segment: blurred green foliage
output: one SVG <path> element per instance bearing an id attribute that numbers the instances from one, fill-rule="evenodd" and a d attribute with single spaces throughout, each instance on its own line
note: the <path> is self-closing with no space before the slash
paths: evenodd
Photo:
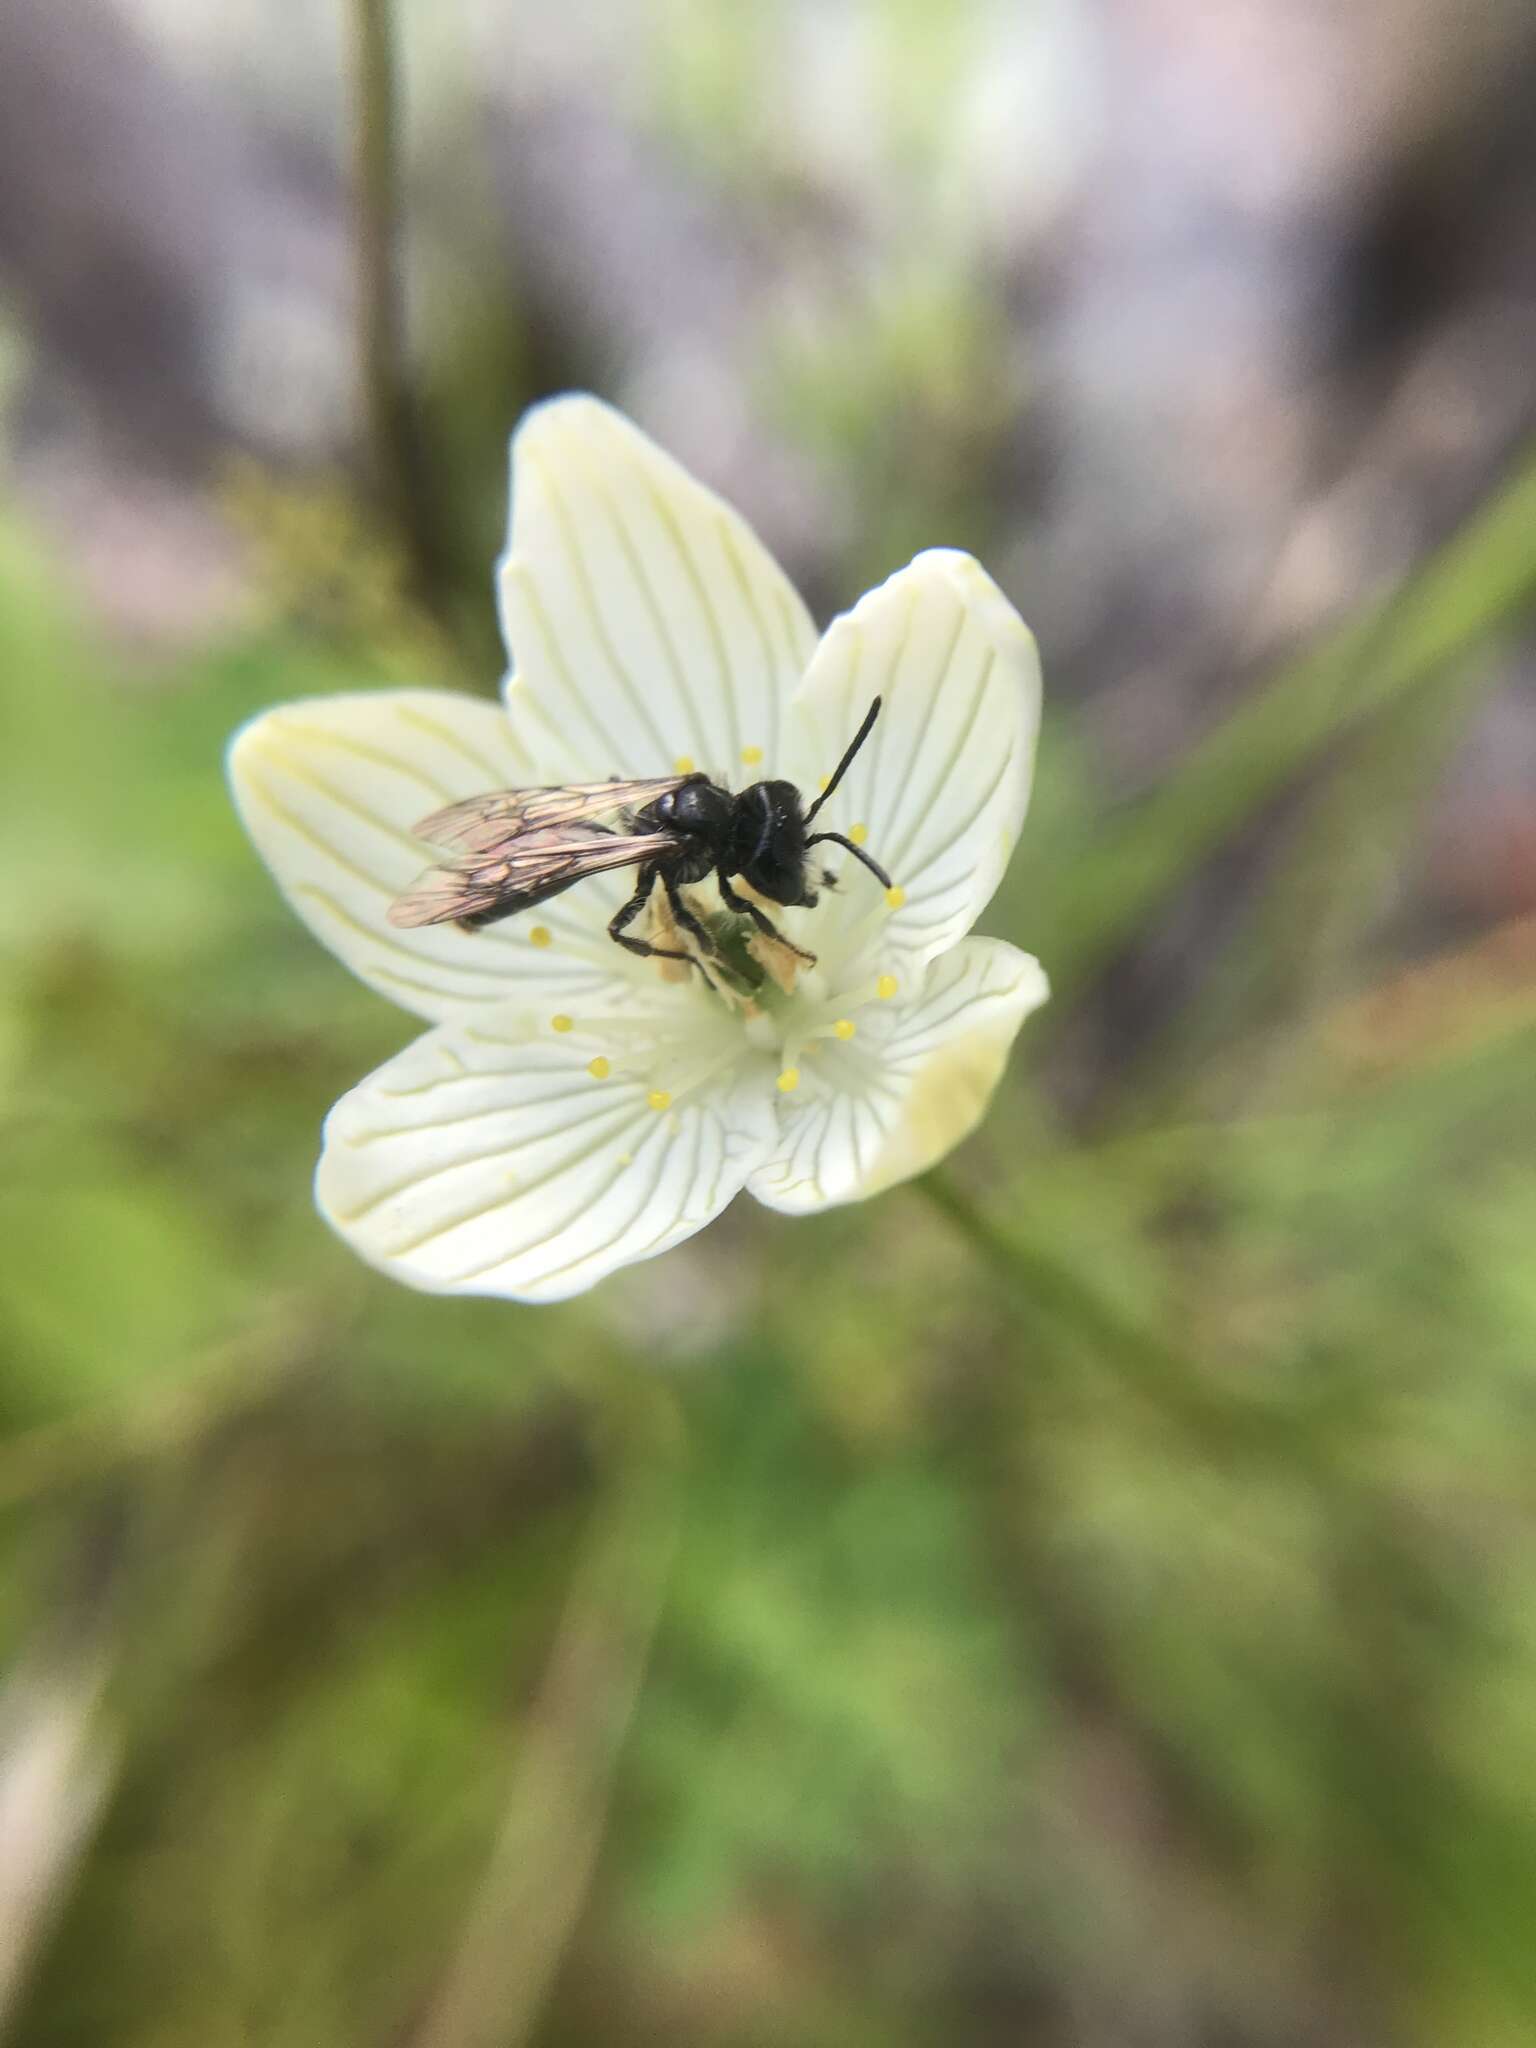
<path id="1" fill-rule="evenodd" d="M 130 672 L 73 624 L 63 584 L 14 530 L 0 535 L 0 699 L 13 771 L 3 818 L 0 1325 L 6 1628 L 18 1654 L 106 1695 L 89 1723 L 106 1790 L 28 1984 L 18 2037 L 32 2044 L 509 2040 L 766 2042 L 1526 2040 L 1536 2016 L 1536 1595 L 1532 1540 L 1536 1013 L 1475 945 L 1442 999 L 1434 965 L 1361 967 L 1375 897 L 1337 850 L 1395 859 L 1423 788 L 1491 669 L 1483 643 L 1531 592 L 1534 474 L 1521 478 L 1398 603 L 1274 682 L 1141 803 L 1111 811 L 1063 711 L 1046 734 L 1037 813 L 990 924 L 1045 954 L 1060 1000 L 1026 1037 L 991 1123 L 950 1180 L 802 1225 L 742 1206 L 694 1246 L 557 1311 L 415 1297 L 360 1269 L 315 1219 L 306 1181 L 322 1111 L 411 1028 L 324 958 L 287 914 L 235 828 L 219 775 L 226 734 L 272 700 L 398 678 L 434 652 L 344 519 L 324 607 L 284 587 L 274 620 L 170 673 Z M 1094 977 L 1144 917 L 1307 770 L 1314 778 L 1231 961 L 1084 1126 L 1050 1107 L 1035 1078 L 1044 1049 L 1066 1057 Z M 317 513 L 290 506 L 276 528 L 313 563 Z"/>
<path id="2" fill-rule="evenodd" d="M 30 2048 L 345 2048 L 385 2042 L 823 2044 L 1527 2043 L 1536 2027 L 1536 1550 L 1532 1543 L 1536 1005 L 1491 944 L 1410 969 L 1379 946 L 1376 910 L 1462 722 L 1496 673 L 1489 644 L 1536 595 L 1536 469 L 1527 470 L 1402 592 L 1272 679 L 1139 802 L 1112 805 L 1072 713 L 1052 707 L 1027 838 L 987 924 L 1041 954 L 1058 989 L 955 1177 L 802 1225 L 742 1205 L 695 1244 L 557 1311 L 416 1297 L 361 1269 L 316 1219 L 307 1178 L 325 1108 L 413 1028 L 326 959 L 286 912 L 235 826 L 219 772 L 225 738 L 252 711 L 301 694 L 458 675 L 461 656 L 404 605 L 401 569 L 342 483 L 230 475 L 226 501 L 261 559 L 269 616 L 171 669 L 136 667 L 78 625 L 64 569 L 1 523 L 0 891 L 0 1612 L 17 1674 L 0 1694 L 0 1765 L 79 1709 L 85 1744 L 63 1783 L 38 1764 L 7 1824 L 59 1856 L 21 1985 L 0 1954 L 0 2016 Z M 888 211 L 902 255 L 761 340 L 760 410 L 843 481 L 865 524 L 825 580 L 843 601 L 934 537 L 987 550 L 994 454 L 1024 401 L 1009 308 L 946 183 L 958 83 L 990 10 L 885 0 L 870 10 Z M 501 430 L 547 369 L 499 286 L 426 278 L 449 620 L 480 687 L 495 680 L 488 560 L 502 510 Z M 793 197 L 798 141 L 763 73 L 787 47 L 738 7 L 686 5 L 647 46 L 658 125 L 752 220 Z M 1260 827 L 1276 848 L 1242 929 L 1180 1010 L 1079 1103 L 1073 1061 L 1101 975 L 1205 864 Z"/>

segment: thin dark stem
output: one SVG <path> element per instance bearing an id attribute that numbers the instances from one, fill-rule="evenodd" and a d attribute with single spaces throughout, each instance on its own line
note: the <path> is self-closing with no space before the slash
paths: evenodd
<path id="1" fill-rule="evenodd" d="M 448 623 L 443 562 L 437 542 L 421 433 L 407 372 L 402 301 L 398 271 L 399 199 L 398 96 L 391 0 L 351 0 L 354 67 L 353 168 L 357 276 L 357 348 L 370 466 L 380 506 L 401 548 L 413 596 L 440 623 Z"/>

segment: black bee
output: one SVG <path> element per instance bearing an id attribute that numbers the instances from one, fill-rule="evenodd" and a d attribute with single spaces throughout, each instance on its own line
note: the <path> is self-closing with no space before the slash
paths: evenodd
<path id="1" fill-rule="evenodd" d="M 829 841 L 846 849 L 889 888 L 890 878 L 876 861 L 840 832 L 809 830 L 867 738 L 882 707 L 877 696 L 825 788 L 807 811 L 794 783 L 765 779 L 733 793 L 700 772 L 649 779 L 490 792 L 452 804 L 419 822 L 415 834 L 455 855 L 448 864 L 431 868 L 388 908 L 388 921 L 400 928 L 451 922 L 471 932 L 547 901 L 590 875 L 637 864 L 637 887 L 607 927 L 614 941 L 640 956 L 699 961 L 692 954 L 660 946 L 628 932 L 660 883 L 676 927 L 690 936 L 706 955 L 719 953 L 718 943 L 680 893 L 713 873 L 724 905 L 807 960 L 815 958 L 786 940 L 759 904 L 732 887 L 739 876 L 757 895 L 785 906 L 815 905 L 809 848 Z"/>

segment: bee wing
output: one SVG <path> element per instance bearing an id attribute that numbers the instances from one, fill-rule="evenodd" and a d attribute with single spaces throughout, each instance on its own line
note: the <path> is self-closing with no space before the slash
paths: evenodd
<path id="1" fill-rule="evenodd" d="M 677 775 L 661 778 L 494 791 L 455 802 L 429 815 L 413 827 L 415 835 L 433 845 L 470 852 L 487 851 L 520 834 L 597 822 L 626 810 L 635 810 L 680 787 L 687 778 Z"/>
<path id="2" fill-rule="evenodd" d="M 620 835 L 593 826 L 532 831 L 516 828 L 502 842 L 470 852 L 448 865 L 430 868 L 388 908 L 387 919 L 395 927 L 408 928 L 446 922 L 490 923 L 545 901 L 591 875 L 643 862 L 676 847 L 676 840 L 668 834 Z"/>

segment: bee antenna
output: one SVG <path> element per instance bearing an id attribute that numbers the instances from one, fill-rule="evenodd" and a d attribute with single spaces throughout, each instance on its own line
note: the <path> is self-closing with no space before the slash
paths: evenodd
<path id="1" fill-rule="evenodd" d="M 830 841 L 839 844 L 870 870 L 888 890 L 892 886 L 891 879 L 884 869 L 869 855 L 850 839 L 839 833 L 830 831 L 812 835 L 806 842 L 807 846 Z"/>
<path id="2" fill-rule="evenodd" d="M 838 764 L 832 776 L 806 815 L 806 824 L 812 822 L 823 805 L 830 799 L 870 732 L 881 709 L 881 699 L 878 695 L 872 703 L 857 733 Z"/>

